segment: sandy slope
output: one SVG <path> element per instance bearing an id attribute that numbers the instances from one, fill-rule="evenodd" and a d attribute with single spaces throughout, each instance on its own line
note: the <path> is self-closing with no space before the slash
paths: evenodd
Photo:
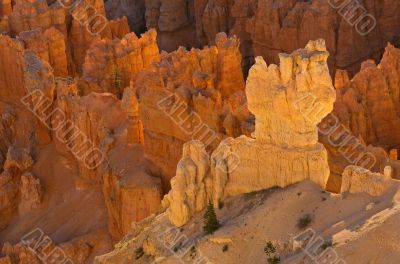
<path id="1" fill-rule="evenodd" d="M 311 214 L 313 219 L 309 227 L 316 231 L 325 241 L 331 241 L 340 258 L 344 259 L 348 263 L 370 263 L 400 263 L 400 248 L 397 239 L 400 233 L 396 223 L 400 217 L 399 208 L 395 201 L 399 185 L 394 186 L 388 193 L 381 197 L 374 198 L 364 194 L 352 195 L 336 195 L 324 192 L 311 182 L 306 181 L 283 189 L 274 189 L 227 199 L 222 210 L 216 211 L 223 226 L 211 236 L 205 236 L 202 231 L 202 213 L 181 229 L 175 229 L 176 233 L 170 231 L 166 233 L 160 230 L 170 227 L 165 213 L 154 218 L 133 226 L 132 234 L 119 244 L 114 251 L 105 256 L 98 258 L 98 263 L 151 263 L 155 260 L 159 263 L 182 263 L 176 256 L 186 250 L 190 253 L 191 243 L 179 245 L 179 239 L 171 245 L 169 241 L 174 241 L 173 237 L 186 237 L 195 242 L 196 256 L 203 255 L 212 263 L 238 263 L 242 264 L 267 263 L 267 257 L 263 250 L 267 241 L 271 241 L 277 248 L 276 256 L 281 256 L 281 263 L 313 263 L 301 249 L 294 250 L 293 243 L 293 238 L 302 232 L 297 226 L 298 220 L 306 214 Z M 154 256 L 144 256 L 137 260 L 135 250 L 144 245 L 145 254 Z M 183 263 L 192 263 L 195 258 L 193 253 L 190 262 Z M 228 245 L 228 250 L 223 252 L 224 245 Z"/>
<path id="2" fill-rule="evenodd" d="M 40 228 L 57 243 L 62 243 L 92 232 L 97 231 L 103 234 L 100 242 L 93 255 L 109 250 L 111 243 L 108 239 L 107 226 L 107 215 L 102 194 L 101 188 L 82 191 L 75 190 L 74 179 L 77 172 L 75 164 L 71 159 L 59 155 L 55 149 L 54 145 L 50 144 L 40 151 L 33 169 L 33 174 L 39 178 L 45 190 L 45 195 L 41 208 L 24 216 L 15 217 L 8 228 L 0 233 L 0 245 L 7 241 L 11 243 L 18 243 L 21 237 L 36 228 Z"/>

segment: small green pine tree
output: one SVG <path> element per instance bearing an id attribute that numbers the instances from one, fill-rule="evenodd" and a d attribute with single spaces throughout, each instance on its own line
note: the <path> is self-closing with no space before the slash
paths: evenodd
<path id="1" fill-rule="evenodd" d="M 276 252 L 276 248 L 271 241 L 269 241 L 264 248 L 264 252 L 266 253 L 268 257 L 267 262 L 268 260 L 268 264 L 276 264 L 280 263 L 280 257 L 275 256 L 271 256 Z"/>
<path id="2" fill-rule="evenodd" d="M 274 253 L 276 252 L 276 248 L 275 247 L 271 241 L 269 241 L 264 248 L 265 253 L 269 256 Z"/>
<path id="3" fill-rule="evenodd" d="M 120 97 L 122 96 L 121 92 L 122 93 L 121 89 L 122 85 L 122 75 L 120 69 L 116 67 L 117 68 L 113 68 L 112 73 L 112 78 L 113 86 L 118 97 Z"/>
<path id="4" fill-rule="evenodd" d="M 220 224 L 217 218 L 214 208 L 213 203 L 210 201 L 208 204 L 204 217 L 204 225 L 203 229 L 207 234 L 211 234 L 215 232 L 220 226 Z"/>

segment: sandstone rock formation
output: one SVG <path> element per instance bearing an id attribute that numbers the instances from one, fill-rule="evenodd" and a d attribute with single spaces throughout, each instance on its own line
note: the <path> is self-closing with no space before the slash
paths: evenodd
<path id="1" fill-rule="evenodd" d="M 139 40 L 133 32 L 126 35 L 121 39 L 95 39 L 87 53 L 83 67 L 83 73 L 81 87 L 85 95 L 91 92 L 111 92 L 121 98 L 123 93 L 123 89 L 129 85 L 131 79 L 141 70 L 148 67 L 154 62 L 159 61 L 159 51 L 156 42 L 157 34 L 155 30 L 151 30 L 142 35 Z"/>
<path id="2" fill-rule="evenodd" d="M 347 69 L 354 73 L 358 70 L 361 62 L 367 58 L 378 59 L 388 41 L 397 42 L 400 25 L 395 19 L 400 13 L 400 7 L 397 2 L 393 0 L 383 3 L 378 0 L 368 0 L 355 7 L 353 1 L 343 2 L 318 0 L 314 1 L 280 0 L 253 0 L 249 1 L 237 0 L 222 1 L 218 0 L 152 0 L 123 2 L 118 9 L 116 5 L 122 2 L 114 0 L 107 4 L 108 16 L 115 18 L 124 15 L 132 20 L 137 21 L 136 25 L 142 25 L 144 19 L 138 13 L 145 8 L 145 21 L 148 28 L 156 28 L 159 32 L 159 41 L 160 49 L 170 51 L 177 49 L 181 45 L 188 47 L 200 47 L 207 44 L 214 44 L 214 36 L 220 32 L 225 32 L 230 36 L 237 35 L 241 41 L 241 50 L 246 68 L 250 67 L 256 56 L 263 56 L 268 63 L 277 63 L 281 52 L 289 53 L 305 46 L 310 39 L 322 38 L 326 40 L 328 51 L 332 54 L 328 62 L 332 73 L 337 69 Z M 357 16 L 346 12 L 353 9 L 358 11 Z M 377 6 L 382 6 L 378 11 Z"/>
<path id="3" fill-rule="evenodd" d="M 21 240 L 23 241 L 13 245 L 6 242 L 2 248 L 2 253 L 5 257 L 0 258 L 0 263 L 13 264 L 21 264 L 26 263 L 39 264 L 44 262 L 42 261 L 48 261 L 66 263 L 84 263 L 90 259 L 88 259 L 90 255 L 96 248 L 101 247 L 104 242 L 100 240 L 104 235 L 104 231 L 100 230 L 89 234 L 78 237 L 65 243 L 55 244 L 50 237 L 46 236 L 41 229 L 36 229 L 28 233 Z"/>
<path id="4" fill-rule="evenodd" d="M 66 25 L 66 10 L 60 5 L 55 5 L 49 6 L 45 0 L 32 1 L 18 0 L 14 4 L 12 11 L 9 15 L 9 28 L 10 32 L 13 36 L 18 34 L 23 31 L 41 28 L 44 30 L 49 28 L 53 26 L 60 30 L 63 34 L 67 32 Z"/>
<path id="5" fill-rule="evenodd" d="M 77 188 L 85 189 L 92 185 L 99 185 L 102 181 L 102 176 L 108 166 L 106 156 L 115 141 L 115 136 L 113 132 L 119 128 L 126 119 L 126 115 L 122 110 L 120 104 L 116 98 L 109 94 L 97 94 L 93 93 L 85 97 L 73 96 L 65 96 L 57 99 L 56 108 L 62 111 L 65 123 L 59 120 L 60 116 L 56 115 L 53 116 L 53 123 L 57 124 L 56 129 L 54 129 L 53 136 L 58 149 L 62 153 L 70 153 L 77 162 L 79 171 L 76 181 Z M 103 115 L 106 108 L 110 115 Z"/>
<path id="6" fill-rule="evenodd" d="M 40 198 L 29 201 L 25 198 L 36 198 L 36 188 L 35 184 L 30 184 L 26 180 L 34 179 L 32 175 L 28 175 L 24 174 L 31 170 L 33 163 L 33 161 L 27 150 L 14 147 L 10 147 L 7 153 L 7 159 L 4 164 L 4 169 L 0 175 L 0 215 L 2 216 L 0 222 L 0 231 L 6 228 L 13 216 L 19 211 L 23 214 L 25 210 L 33 209 L 40 204 Z"/>
<path id="7" fill-rule="evenodd" d="M 168 199 L 169 206 L 168 213 L 171 223 L 179 227 L 187 223 L 195 213 L 204 209 L 207 204 L 211 199 L 212 191 L 212 182 L 209 156 L 206 151 L 202 142 L 198 141 L 192 141 L 185 144 L 183 150 L 183 156 L 177 166 L 176 176 L 171 181 L 171 191 L 164 199 Z"/>
<path id="8" fill-rule="evenodd" d="M 268 260 L 262 246 L 270 241 L 276 249 L 275 254 L 279 256 L 281 263 L 311 263 L 310 256 L 303 252 L 307 249 L 316 249 L 313 255 L 320 261 L 346 263 L 367 263 L 372 260 L 382 264 L 400 260 L 397 238 L 400 234 L 396 224 L 400 220 L 399 207 L 399 182 L 393 182 L 393 188 L 382 196 L 374 197 L 364 194 L 331 195 L 309 181 L 304 181 L 288 188 L 267 190 L 225 199 L 223 208 L 215 210 L 222 226 L 210 236 L 203 231 L 202 212 L 181 229 L 169 224 L 168 214 L 162 214 L 133 225 L 130 235 L 125 237 L 113 251 L 95 259 L 95 264 L 116 264 L 131 259 L 140 264 L 150 263 L 161 259 L 167 263 L 176 263 L 176 256 L 180 256 L 183 261 L 190 263 L 264 263 Z M 307 229 L 299 230 L 297 223 L 305 214 L 310 214 L 313 220 Z M 249 240 L 253 245 L 260 245 L 259 250 L 248 250 Z M 336 245 L 324 250 L 319 247 L 325 243 Z M 136 254 L 138 248 L 143 248 L 144 256 Z M 317 227 L 321 227 L 321 231 L 317 231 Z"/>
<path id="9" fill-rule="evenodd" d="M 110 164 L 109 171 L 103 175 L 103 193 L 108 211 L 108 229 L 114 241 L 119 241 L 130 229 L 132 222 L 136 222 L 142 220 L 150 215 L 158 212 L 163 194 L 159 169 L 145 158 L 142 145 L 131 145 L 130 146 L 116 147 L 111 150 L 108 156 Z"/>
<path id="10" fill-rule="evenodd" d="M 322 144 L 318 143 L 318 132 L 317 125 L 328 113 L 332 111 L 335 95 L 327 64 L 328 53 L 322 40 L 308 42 L 305 49 L 299 50 L 289 55 L 281 53 L 281 64 L 279 69 L 276 65 L 267 66 L 262 58 L 258 58 L 256 64 L 252 67 L 247 81 L 246 90 L 249 108 L 255 116 L 256 120 L 255 139 L 242 136 L 236 139 L 231 138 L 225 139 L 213 153 L 210 161 L 203 144 L 198 141 L 185 146 L 182 160 L 178 163 L 177 174 L 171 181 L 171 191 L 166 198 L 170 201 L 169 216 L 172 223 L 178 226 L 185 225 L 193 213 L 204 209 L 208 201 L 212 199 L 216 207 L 222 199 L 227 197 L 261 190 L 277 186 L 282 187 L 307 179 L 311 180 L 325 189 L 329 175 L 327 153 Z M 312 97 L 312 101 L 303 101 L 307 97 Z M 209 176 L 210 165 L 212 177 Z"/>
<path id="11" fill-rule="evenodd" d="M 200 47 L 199 42 L 196 36 L 195 23 L 194 25 L 195 17 L 195 1 L 191 0 L 145 0 L 145 9 L 146 7 L 145 17 L 147 28 L 156 28 L 159 33 L 159 44 L 162 50 L 171 51 L 175 50 L 180 46 L 189 47 Z M 215 32 L 218 33 L 221 31 Z"/>
<path id="12" fill-rule="evenodd" d="M 72 176 L 76 188 L 88 191 L 100 187 L 104 184 L 106 205 L 103 210 L 109 212 L 110 232 L 117 239 L 124 235 L 131 222 L 139 220 L 157 211 L 163 194 L 158 171 L 155 165 L 150 166 L 141 150 L 125 156 L 119 156 L 111 161 L 108 155 L 111 149 L 120 152 L 127 144 L 127 115 L 138 118 L 138 110 L 134 111 L 135 102 L 128 102 L 126 109 L 121 109 L 121 103 L 113 94 L 100 94 L 92 93 L 86 96 L 79 97 L 78 78 L 55 78 L 51 66 L 37 56 L 44 56 L 47 60 L 48 48 L 37 46 L 39 42 L 31 40 L 41 31 L 20 33 L 26 43 L 33 43 L 32 50 L 25 50 L 24 43 L 5 36 L 0 36 L 0 58 L 1 62 L 0 73 L 2 77 L 0 82 L 2 103 L 1 139 L 0 143 L 2 163 L 6 167 L 1 176 L 1 230 L 6 227 L 10 218 L 19 211 L 18 217 L 22 218 L 37 210 L 45 211 L 48 204 L 44 190 L 35 175 L 28 170 L 13 169 L 21 163 L 5 157 L 10 146 L 24 146 L 35 155 L 40 155 L 44 146 L 54 146 L 55 150 L 54 156 L 63 157 L 71 170 L 76 171 Z M 130 164 L 131 172 L 123 174 L 109 173 L 110 169 L 115 167 L 116 161 L 121 162 L 123 168 Z M 109 199 L 108 192 L 114 192 L 120 195 L 118 200 Z M 145 46 L 140 53 L 148 57 L 152 55 Z M 64 176 L 61 174 L 54 177 L 61 181 Z M 138 206 L 136 212 L 132 213 L 132 205 Z M 46 202 L 45 208 L 41 208 L 43 198 Z M 90 150 L 95 150 L 91 156 L 86 155 Z M 91 165 L 95 162 L 101 160 L 101 164 Z M 135 159 L 142 156 L 139 162 Z M 108 176 L 116 181 L 108 180 Z"/>
<path id="13" fill-rule="evenodd" d="M 240 72 L 241 65 L 238 53 L 238 40 L 234 38 L 228 39 L 224 33 L 217 36 L 218 46 L 206 47 L 202 50 L 195 49 L 188 51 L 182 48 L 169 54 L 163 53 L 159 62 L 138 74 L 134 86 L 138 90 L 140 106 L 140 119 L 144 122 L 145 136 L 145 146 L 146 152 L 150 159 L 162 168 L 165 176 L 163 180 L 165 186 L 169 186 L 169 181 L 175 173 L 176 165 L 180 158 L 183 144 L 192 139 L 197 139 L 203 141 L 208 149 L 214 149 L 225 135 L 232 136 L 238 136 L 242 134 L 250 134 L 252 118 L 245 105 L 244 86 L 243 76 Z M 229 75 L 228 72 L 234 73 L 238 75 Z"/>
<path id="14" fill-rule="evenodd" d="M 340 10 L 329 5 L 333 1 L 259 0 L 122 0 L 93 0 L 62 2 L 51 0 L 2 0 L 0 7 L 0 153 L 0 241 L 4 245 L 0 264 L 40 263 L 40 257 L 21 244 L 12 245 L 26 230 L 41 226 L 56 241 L 48 249 L 60 247 L 74 263 L 92 263 L 94 256 L 105 252 L 126 234 L 133 236 L 162 220 L 179 227 L 189 223 L 211 200 L 217 208 L 229 197 L 279 186 L 283 187 L 305 180 L 311 180 L 325 189 L 337 192 L 366 193 L 390 203 L 388 188 L 398 184 L 390 178 L 400 178 L 400 166 L 396 152 L 400 147 L 400 105 L 399 50 L 389 44 L 379 66 L 370 60 L 362 64 L 360 72 L 350 79 L 362 60 L 379 57 L 388 40 L 398 46 L 400 5 L 392 1 L 364 0 L 365 11 L 376 19 L 377 25 L 369 34 L 361 34 L 359 24 L 350 25 Z M 162 256 L 160 247 L 151 235 L 129 244 L 142 247 L 145 255 L 138 263 Z M 202 236 L 195 220 L 181 231 L 198 237 Z M 330 76 L 337 69 L 348 69 L 336 73 L 336 101 L 333 112 L 320 123 L 321 119 L 332 111 L 335 94 Z M 325 134 L 333 114 L 342 128 L 331 134 Z M 211 243 L 233 243 L 230 238 L 213 237 Z M 254 61 L 246 86 L 243 75 Z M 327 199 L 319 188 L 312 198 Z M 374 172 L 352 167 L 345 168 L 350 164 L 363 166 Z M 247 204 L 236 211 L 240 215 L 252 205 Z M 115 262 L 135 261 L 130 255 Z M 322 40 L 307 42 L 322 37 L 326 39 L 326 45 Z M 301 196 L 296 192 L 290 202 Z M 167 213 L 155 216 L 167 208 Z M 298 48 L 307 47 L 286 55 Z M 74 3 L 74 7 L 62 5 Z"/>
<path id="15" fill-rule="evenodd" d="M 329 167 L 327 163 L 327 153 L 322 144 L 318 143 L 318 135 L 317 124 L 332 110 L 335 96 L 333 87 L 326 62 L 328 57 L 328 53 L 322 40 L 308 42 L 306 49 L 298 50 L 290 55 L 282 54 L 280 67 L 273 65 L 267 66 L 262 58 L 258 58 L 256 64 L 251 68 L 247 82 L 246 91 L 249 109 L 256 117 L 255 139 L 248 138 L 243 136 L 236 139 L 227 139 L 214 153 L 211 158 L 214 171 L 219 170 L 223 172 L 214 173 L 215 181 L 223 183 L 223 191 L 219 197 L 213 197 L 215 201 L 231 195 L 254 191 L 276 186 L 284 187 L 290 184 L 306 179 L 311 179 L 325 189 L 329 174 Z M 236 162 L 231 160 L 236 154 L 238 157 Z M 243 175 L 253 175 L 249 178 L 243 177 Z"/>
<path id="16" fill-rule="evenodd" d="M 128 121 L 132 113 L 138 115 L 138 110 L 134 111 L 135 102 L 124 102 L 124 110 L 121 103 L 114 95 L 107 93 L 102 94 L 94 93 L 81 97 L 76 94 L 76 90 L 61 82 L 60 87 L 61 94 L 56 98 L 55 109 L 61 110 L 67 123 L 65 125 L 57 126 L 60 116 L 54 115 L 52 121 L 53 125 L 58 127 L 53 133 L 53 138 L 59 153 L 66 156 L 70 156 L 76 163 L 78 170 L 75 181 L 76 189 L 87 190 L 102 185 L 104 199 L 108 214 L 108 227 L 112 238 L 116 241 L 126 234 L 131 222 L 140 220 L 154 213 L 158 210 L 163 192 L 158 168 L 145 158 L 141 144 L 129 145 L 126 138 L 130 128 Z M 70 86 L 75 87 L 73 82 Z M 93 151 L 93 156 L 89 154 Z"/>
<path id="17" fill-rule="evenodd" d="M 366 193 L 372 196 L 380 196 L 387 192 L 388 189 L 393 185 L 393 181 L 391 177 L 390 168 L 389 166 L 385 174 L 373 173 L 363 168 L 355 166 L 350 166 L 345 169 L 342 176 L 342 180 L 341 193 L 349 192 L 350 193 Z"/>
<path id="18" fill-rule="evenodd" d="M 8 0 L 4 0 L 1 2 L 0 17 L 7 16 L 12 12 L 12 4 L 11 2 L 13 1 Z"/>
<path id="19" fill-rule="evenodd" d="M 44 31 L 53 27 L 63 34 L 63 40 L 65 44 L 61 44 L 61 37 L 53 32 L 48 32 L 47 36 L 41 37 L 30 38 L 29 46 L 36 47 L 33 49 L 41 54 L 41 59 L 46 53 L 51 53 L 52 62 L 62 63 L 63 76 L 66 76 L 65 71 L 65 60 L 63 57 L 67 56 L 68 70 L 69 74 L 81 73 L 86 53 L 92 42 L 98 36 L 109 39 L 121 38 L 129 32 L 128 22 L 126 18 L 118 19 L 114 21 L 108 21 L 105 16 L 104 4 L 102 0 L 85 0 L 73 5 L 69 2 L 48 1 L 33 1 L 17 0 L 10 14 L 0 19 L 0 31 L 15 36 L 25 31 L 35 31 L 39 30 Z M 48 42 L 48 36 L 51 40 L 49 46 L 48 50 L 42 45 L 43 41 Z M 56 76 L 61 65 L 55 68 Z M 28 36 L 32 34 L 36 35 L 38 33 L 24 33 Z M 61 51 L 65 48 L 65 54 Z"/>
<path id="20" fill-rule="evenodd" d="M 127 138 L 127 144 L 144 144 L 144 139 L 143 124 L 139 116 L 140 112 L 139 111 L 139 104 L 138 99 L 136 93 L 136 89 L 130 86 L 125 89 L 123 97 L 121 103 L 123 108 L 126 112 L 128 117 Z"/>
<path id="21" fill-rule="evenodd" d="M 392 148 L 396 148 L 400 147 L 400 139 L 398 136 L 400 133 L 400 95 L 398 66 L 400 59 L 400 50 L 389 44 L 380 64 L 376 65 L 373 61 L 367 61 L 362 64 L 360 72 L 351 80 L 346 72 L 338 72 L 336 78 L 336 86 L 338 98 L 335 104 L 335 112 L 342 123 L 346 125 L 356 136 L 361 136 L 367 144 L 385 147 L 388 151 Z"/>
<path id="22" fill-rule="evenodd" d="M 57 98 L 61 98 L 65 96 L 74 96 L 78 95 L 78 78 L 66 77 L 67 78 L 57 77 L 55 80 L 56 86 L 55 91 L 55 95 Z"/>
<path id="23" fill-rule="evenodd" d="M 65 36 L 58 30 L 54 26 L 44 31 L 40 29 L 29 31 L 20 32 L 19 37 L 25 44 L 25 48 L 34 51 L 38 55 L 40 59 L 49 63 L 52 67 L 54 71 L 54 76 L 66 77 L 68 74 L 68 64 L 67 57 L 65 40 Z"/>
<path id="24" fill-rule="evenodd" d="M 32 210 L 36 209 L 40 206 L 43 194 L 42 186 L 41 185 L 39 179 L 35 178 L 31 173 L 26 173 L 21 176 L 21 183 L 20 190 L 21 200 L 18 207 L 18 211 L 20 215 L 25 214 L 32 211 Z"/>
<path id="25" fill-rule="evenodd" d="M 108 19 L 116 19 L 125 16 L 127 18 L 131 31 L 135 32 L 135 34 L 139 35 L 144 32 L 146 28 L 145 13 L 145 0 L 131 0 L 127 1 L 117 0 L 110 0 L 105 3 L 105 8 Z"/>
<path id="26" fill-rule="evenodd" d="M 45 123 L 40 122 L 31 111 L 37 110 L 45 115 L 48 113 L 46 106 L 52 103 L 54 88 L 53 73 L 51 67 L 46 63 L 42 61 L 31 51 L 26 51 L 21 42 L 17 41 L 6 36 L 0 36 L 0 80 L 0 95 L 2 99 L 0 106 L 2 115 L 0 149 L 1 163 L 4 168 L 0 177 L 1 184 L 0 198 L 2 202 L 1 209 L 1 231 L 6 227 L 11 216 L 17 213 L 19 205 L 21 214 L 31 209 L 37 208 L 40 202 L 40 188 L 36 181 L 30 173 L 33 161 L 30 155 L 35 155 L 39 149 L 51 141 L 50 132 Z M 40 102 L 40 96 L 33 96 L 30 101 L 24 96 L 32 92 L 52 98 L 40 105 L 34 102 Z"/>
<path id="27" fill-rule="evenodd" d="M 6 36 L 0 36 L 0 74 L 3 78 L 0 78 L 0 95 L 2 99 L 0 106 L 2 116 L 1 145 L 0 143 L 3 162 L 8 149 L 12 144 L 35 149 L 50 142 L 50 134 L 48 129 L 43 123 L 39 122 L 31 111 L 33 105 L 31 101 L 24 100 L 26 95 L 34 91 L 50 98 L 50 102 L 45 102 L 51 104 L 54 92 L 54 85 L 52 69 L 48 64 L 42 61 L 31 51 L 26 51 L 21 43 Z M 43 104 L 37 111 L 42 111 L 46 108 Z M 40 100 L 40 98 L 35 98 L 35 100 Z M 22 127 L 25 129 L 17 129 Z"/>
<path id="28" fill-rule="evenodd" d="M 335 83 L 337 98 L 333 112 L 326 117 L 319 126 L 320 142 L 324 144 L 328 151 L 331 176 L 328 186 L 329 191 L 339 192 L 342 172 L 349 165 L 357 165 L 372 171 L 382 173 L 386 165 L 394 166 L 394 178 L 398 178 L 399 171 L 396 164 L 397 157 L 387 155 L 392 149 L 394 154 L 399 145 L 399 140 L 397 136 L 400 132 L 399 96 L 397 80 L 398 80 L 397 66 L 399 58 L 399 50 L 389 44 L 380 64 L 376 65 L 373 61 L 363 62 L 361 71 L 351 79 L 346 71 L 337 71 Z M 388 162 L 389 158 L 393 161 Z"/>

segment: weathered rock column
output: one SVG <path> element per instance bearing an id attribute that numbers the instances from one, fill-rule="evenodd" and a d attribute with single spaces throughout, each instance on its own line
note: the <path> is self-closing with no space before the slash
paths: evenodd
<path id="1" fill-rule="evenodd" d="M 12 7 L 11 0 L 2 0 L 1 11 L 0 15 L 3 16 L 8 16 L 12 11 Z"/>
<path id="2" fill-rule="evenodd" d="M 332 111 L 335 98 L 335 93 L 327 65 L 328 53 L 323 40 L 309 42 L 305 49 L 298 50 L 290 54 L 280 54 L 280 66 L 274 65 L 267 65 L 261 57 L 256 59 L 256 64 L 251 68 L 247 82 L 246 89 L 249 110 L 255 115 L 256 119 L 255 139 L 244 136 L 235 139 L 229 138 L 222 142 L 212 155 L 211 159 L 213 175 L 214 193 L 214 202 L 225 197 L 270 188 L 276 186 L 283 187 L 309 178 L 324 189 L 330 173 L 327 158 L 327 152 L 323 145 L 318 142 L 318 132 L 317 125 L 326 115 Z"/>
<path id="3" fill-rule="evenodd" d="M 123 109 L 127 112 L 128 117 L 127 140 L 127 144 L 144 144 L 143 125 L 139 117 L 139 105 L 137 97 L 136 92 L 131 83 L 131 86 L 125 89 L 122 101 L 122 105 Z"/>

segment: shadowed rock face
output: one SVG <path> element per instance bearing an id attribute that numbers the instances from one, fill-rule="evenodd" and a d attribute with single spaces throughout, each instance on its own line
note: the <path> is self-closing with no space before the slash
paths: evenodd
<path id="1" fill-rule="evenodd" d="M 117 19 L 124 16 L 127 17 L 128 22 L 130 29 L 138 35 L 146 31 L 145 10 L 145 0 L 110 0 L 105 2 L 105 9 L 107 16 L 110 20 L 113 19 Z"/>
<path id="2" fill-rule="evenodd" d="M 159 39 L 160 49 L 170 51 L 176 49 L 181 45 L 188 47 L 200 47 L 206 44 L 213 44 L 215 35 L 220 32 L 225 32 L 229 35 L 235 35 L 241 39 L 241 50 L 246 68 L 250 68 L 256 56 L 263 56 L 267 63 L 279 63 L 279 53 L 284 52 L 289 53 L 306 45 L 309 40 L 323 38 L 331 55 L 328 62 L 332 74 L 337 69 L 348 69 L 352 74 L 358 70 L 361 62 L 367 58 L 379 59 L 385 46 L 388 41 L 397 41 L 399 35 L 400 23 L 397 18 L 400 13 L 400 4 L 396 1 L 367 0 L 362 2 L 363 10 L 360 6 L 356 11 L 371 16 L 376 22 L 376 27 L 368 34 L 360 34 L 356 31 L 364 24 L 368 22 L 366 17 L 359 23 L 355 23 L 359 17 L 352 17 L 349 24 L 341 14 L 345 13 L 351 8 L 340 8 L 344 1 L 315 0 L 311 1 L 285 0 L 145 0 L 147 28 L 156 28 L 159 32 Z M 139 1 L 135 2 L 135 7 L 128 1 L 124 10 L 119 9 L 119 15 L 138 17 L 136 13 L 143 8 Z M 115 14 L 116 10 L 112 8 L 109 14 Z"/>

